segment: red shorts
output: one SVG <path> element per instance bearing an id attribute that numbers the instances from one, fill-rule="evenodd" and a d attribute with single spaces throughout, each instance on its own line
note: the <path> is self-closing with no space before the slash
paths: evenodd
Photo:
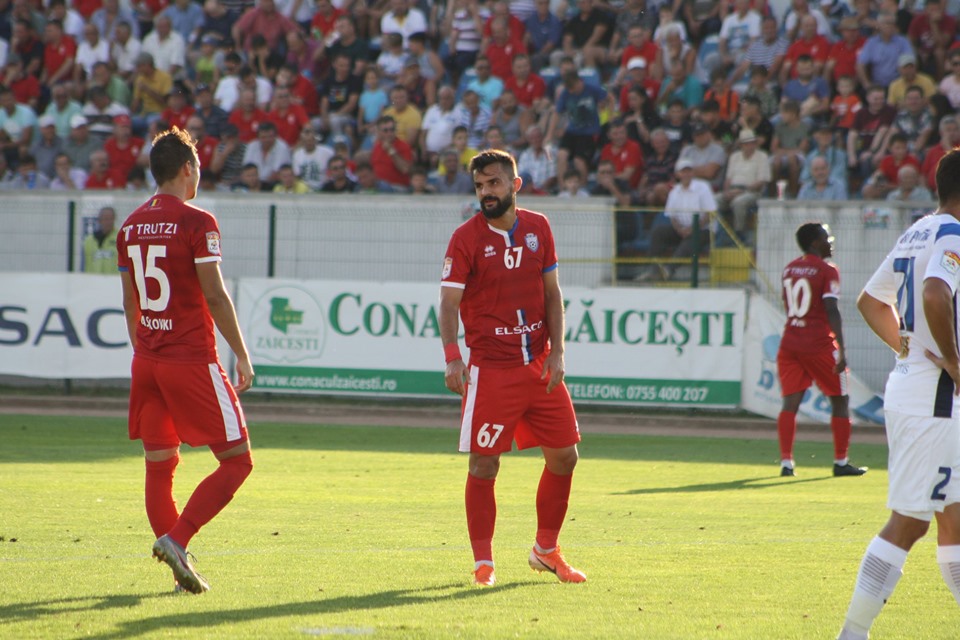
<path id="1" fill-rule="evenodd" d="M 543 353 L 529 365 L 502 369 L 470 365 L 470 382 L 462 403 L 462 418 L 459 451 L 493 455 L 510 451 L 515 440 L 519 449 L 541 446 L 560 448 L 572 446 L 580 441 L 580 434 L 571 398 L 564 383 L 555 387 L 550 394 L 546 393 L 547 381 L 540 379 L 547 353 Z"/>
<path id="2" fill-rule="evenodd" d="M 833 348 L 808 351 L 797 351 L 780 348 L 777 358 L 778 372 L 782 396 L 786 396 L 805 391 L 814 381 L 826 397 L 846 396 L 848 392 L 848 374 L 846 370 L 837 375 L 834 371 L 837 361 L 837 351 Z"/>
<path id="3" fill-rule="evenodd" d="M 246 441 L 248 437 L 245 419 L 235 391 L 218 361 L 210 364 L 164 362 L 133 356 L 129 415 L 129 438 L 142 440 L 144 444 L 178 446 L 182 441 L 194 447 Z"/>

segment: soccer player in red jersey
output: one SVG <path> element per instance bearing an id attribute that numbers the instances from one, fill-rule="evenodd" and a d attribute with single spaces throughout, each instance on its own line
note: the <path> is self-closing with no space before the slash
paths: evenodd
<path id="1" fill-rule="evenodd" d="M 156 136 L 150 154 L 151 171 L 158 185 L 157 194 L 133 212 L 120 228 L 117 244 L 126 320 L 134 351 L 129 413 L 129 437 L 142 440 L 146 462 L 145 502 L 148 519 L 157 538 L 152 554 L 172 567 L 178 588 L 197 594 L 210 589 L 207 581 L 195 571 L 185 551 L 192 537 L 227 505 L 253 468 L 245 419 L 236 394 L 251 387 L 254 373 L 229 294 L 225 289 L 219 266 L 221 259 L 220 234 L 216 218 L 210 213 L 187 204 L 197 193 L 200 171 L 196 148 L 187 133 L 175 127 Z M 194 447 L 208 446 L 219 461 L 219 467 L 198 485 L 181 513 L 178 509 L 172 492 L 181 441 Z M 214 325 L 222 333 L 237 359 L 238 386 L 232 387 L 217 357 Z"/>
<path id="2" fill-rule="evenodd" d="M 781 476 L 794 476 L 793 446 L 796 430 L 796 415 L 805 393 L 814 381 L 830 399 L 832 408 L 831 426 L 834 443 L 833 476 L 860 476 L 868 469 L 853 466 L 847 457 L 851 433 L 847 389 L 848 378 L 838 299 L 840 288 L 839 273 L 835 266 L 825 261 L 832 253 L 833 238 L 828 226 L 817 223 L 807 223 L 797 228 L 796 239 L 804 255 L 788 264 L 782 274 L 783 297 L 787 318 L 777 357 L 777 363 L 783 403 L 778 419 L 778 432 L 781 455 Z"/>
<path id="3" fill-rule="evenodd" d="M 494 486 L 502 454 L 510 450 L 515 439 L 520 449 L 539 446 L 546 460 L 536 497 L 537 525 L 536 542 L 528 558 L 532 570 L 553 572 L 561 582 L 585 582 L 586 576 L 565 562 L 557 542 L 567 508 L 580 435 L 570 395 L 564 383 L 564 315 L 553 236 L 545 215 L 516 207 L 516 192 L 522 187 L 513 156 L 500 150 L 487 150 L 475 156 L 469 165 L 481 211 L 455 230 L 446 253 L 441 281 L 440 328 L 446 362 L 445 382 L 449 389 L 463 397 L 459 451 L 470 453 L 465 495 L 468 530 L 475 560 L 474 582 L 485 587 L 495 583 L 492 543 L 496 517 Z M 468 365 L 462 360 L 457 342 L 461 316 L 470 353 Z"/>

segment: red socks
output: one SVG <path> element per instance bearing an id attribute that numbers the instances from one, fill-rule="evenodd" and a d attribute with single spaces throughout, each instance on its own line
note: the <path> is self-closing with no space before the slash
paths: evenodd
<path id="1" fill-rule="evenodd" d="M 232 499 L 235 493 L 251 472 L 253 466 L 251 454 L 248 452 L 220 461 L 220 466 L 197 486 L 179 518 L 167 534 L 185 549 L 197 531 L 219 513 Z"/>
<path id="2" fill-rule="evenodd" d="M 572 481 L 572 474 L 564 475 L 557 475 L 544 466 L 538 488 L 536 503 L 538 526 L 536 537 L 536 543 L 541 549 L 548 550 L 556 548 L 558 538 L 567 510 Z"/>
<path id="3" fill-rule="evenodd" d="M 842 418 L 832 417 L 830 423 L 833 435 L 834 449 L 835 454 L 834 456 L 835 460 L 843 460 L 847 458 L 851 436 L 851 422 L 850 418 Z"/>
<path id="4" fill-rule="evenodd" d="M 173 483 L 175 471 L 180 459 L 178 453 L 166 460 L 158 461 L 146 460 L 145 489 L 145 503 L 148 519 L 155 535 L 158 538 L 168 533 L 177 521 L 179 514 L 173 494 Z"/>
<path id="5" fill-rule="evenodd" d="M 793 447 L 796 431 L 796 413 L 781 411 L 777 419 L 778 436 L 781 456 L 781 460 L 793 460 Z"/>
<path id="6" fill-rule="evenodd" d="M 495 479 L 481 479 L 468 474 L 465 492 L 465 500 L 468 531 L 474 556 L 475 562 L 484 561 L 492 562 L 492 541 L 496 520 Z"/>

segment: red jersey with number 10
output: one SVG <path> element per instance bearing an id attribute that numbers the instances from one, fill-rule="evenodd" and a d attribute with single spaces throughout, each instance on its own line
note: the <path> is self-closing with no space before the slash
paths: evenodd
<path id="1" fill-rule="evenodd" d="M 508 232 L 490 226 L 483 213 L 478 213 L 454 231 L 444 261 L 441 285 L 463 289 L 460 311 L 471 363 L 494 368 L 514 367 L 529 364 L 545 350 L 549 334 L 546 324 L 543 275 L 557 267 L 554 239 L 547 219 L 542 214 L 518 208 L 516 224 Z"/>
<path id="2" fill-rule="evenodd" d="M 797 350 L 809 350 L 819 348 L 834 348 L 834 335 L 829 323 L 823 298 L 839 298 L 840 286 L 839 272 L 835 267 L 816 255 L 806 254 L 787 265 L 783 271 L 782 282 L 783 287 L 782 292 L 787 319 L 781 343 L 782 347 Z"/>
<path id="3" fill-rule="evenodd" d="M 159 360 L 211 363 L 217 359 L 214 325 L 196 273 L 196 264 L 221 261 L 219 228 L 213 215 L 169 195 L 157 195 L 133 212 L 119 229 L 117 244 L 119 269 L 130 273 L 140 307 L 141 318 L 137 331 L 136 355 Z"/>

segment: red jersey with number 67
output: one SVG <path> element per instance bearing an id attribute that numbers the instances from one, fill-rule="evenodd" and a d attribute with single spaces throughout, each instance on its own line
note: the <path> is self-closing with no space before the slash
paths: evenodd
<path id="1" fill-rule="evenodd" d="M 818 348 L 834 348 L 835 337 L 829 323 L 823 302 L 823 298 L 839 298 L 840 280 L 837 268 L 816 255 L 806 254 L 785 266 L 782 277 L 782 293 L 787 319 L 781 342 L 781 347 L 797 350 L 808 350 Z"/>
<path id="2" fill-rule="evenodd" d="M 518 208 L 516 222 L 511 230 L 505 231 L 492 227 L 482 213 L 477 213 L 454 232 L 448 247 L 443 267 L 441 286 L 463 289 L 460 312 L 472 364 L 497 368 L 514 367 L 529 364 L 545 350 L 549 334 L 546 324 L 543 274 L 557 268 L 554 240 L 547 218 L 542 214 Z"/>
<path id="3" fill-rule="evenodd" d="M 119 270 L 129 272 L 140 304 L 141 317 L 137 332 L 136 354 L 147 358 L 185 362 L 212 363 L 217 359 L 213 320 L 202 292 L 196 270 L 196 264 L 221 261 L 219 228 L 213 215 L 169 195 L 156 195 L 132 213 L 119 229 L 117 244 Z"/>

